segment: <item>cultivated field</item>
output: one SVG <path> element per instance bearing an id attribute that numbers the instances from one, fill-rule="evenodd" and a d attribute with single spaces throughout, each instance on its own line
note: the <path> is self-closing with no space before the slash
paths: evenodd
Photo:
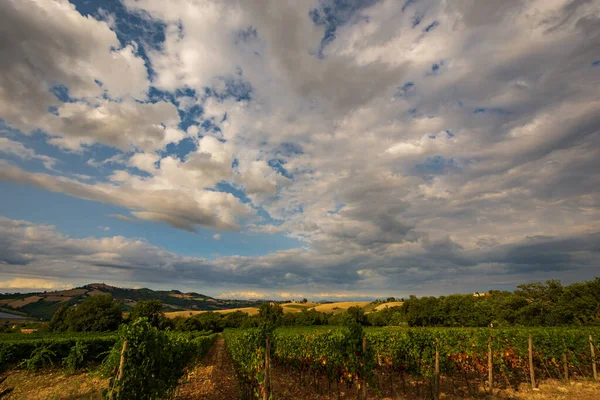
<path id="1" fill-rule="evenodd" d="M 311 302 L 305 303 L 284 303 L 279 305 L 283 308 L 284 313 L 294 313 L 313 309 L 317 311 L 322 312 L 337 314 L 341 313 L 347 310 L 348 308 L 357 306 L 363 308 L 367 313 L 375 310 L 379 310 L 382 305 L 376 306 L 368 302 L 339 302 L 322 304 Z M 244 307 L 242 308 L 235 308 L 220 310 L 214 310 L 214 312 L 225 314 L 237 311 L 247 312 L 250 316 L 258 314 L 258 307 Z M 198 311 L 180 311 L 166 312 L 165 315 L 169 318 L 173 318 L 181 316 L 187 317 L 207 312 L 206 310 Z M 390 303 L 395 305 L 403 303 L 400 302 Z"/>

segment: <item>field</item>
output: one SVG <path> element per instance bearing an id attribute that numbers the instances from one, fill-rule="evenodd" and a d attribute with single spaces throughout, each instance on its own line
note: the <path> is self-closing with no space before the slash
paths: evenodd
<path id="1" fill-rule="evenodd" d="M 178 311 L 166 312 L 165 315 L 169 318 L 184 317 L 188 317 L 208 312 L 206 309 L 201 311 Z M 258 307 L 245 307 L 241 308 L 236 308 L 221 310 L 212 310 L 219 313 L 224 314 L 235 312 L 238 311 L 248 313 L 250 316 L 258 314 Z"/>
<path id="2" fill-rule="evenodd" d="M 121 399 L 133 398 L 133 393 L 139 394 L 141 398 L 163 398 L 173 391 L 187 366 L 202 358 L 213 345 L 217 335 L 198 332 L 179 332 L 159 331 L 151 326 L 146 320 L 140 319 L 128 325 L 122 325 L 118 332 L 100 333 L 24 334 L 4 334 L 0 336 L 0 397 L 11 399 L 33 399 L 102 398 L 102 390 L 112 387 Z M 89 370 L 94 373 L 84 373 Z M 115 378 L 117 371 L 119 379 Z"/>
<path id="3" fill-rule="evenodd" d="M 554 380 L 568 382 L 574 379 L 585 380 L 593 376 L 592 367 L 594 360 L 591 354 L 591 343 L 596 349 L 599 344 L 600 328 L 573 329 L 567 328 L 521 328 L 503 329 L 471 328 L 366 328 L 362 337 L 357 337 L 345 328 L 337 327 L 278 328 L 272 335 L 269 343 L 272 368 L 270 372 L 280 377 L 265 381 L 266 335 L 258 329 L 238 330 L 226 330 L 224 334 L 228 350 L 246 394 L 262 392 L 272 381 L 293 382 L 295 387 L 311 387 L 320 398 L 350 398 L 361 395 L 363 388 L 368 388 L 363 395 L 375 398 L 393 398 L 397 396 L 412 398 L 433 398 L 437 392 L 451 398 L 490 396 L 489 375 L 491 368 L 494 393 L 507 395 L 531 387 L 531 362 L 536 382 Z M 530 362 L 528 344 L 530 336 L 533 344 Z M 287 390 L 294 390 L 287 384 Z"/>
<path id="4" fill-rule="evenodd" d="M 384 303 L 379 305 L 374 308 L 374 311 L 380 311 L 387 308 L 395 307 L 399 307 L 403 305 L 405 303 L 401 301 L 397 302 L 392 302 Z"/>
<path id="5" fill-rule="evenodd" d="M 306 303 L 284 303 L 279 305 L 283 308 L 284 313 L 291 313 L 300 312 L 304 310 L 309 310 L 313 309 L 317 311 L 337 314 L 346 311 L 349 307 L 357 306 L 365 309 L 366 313 L 377 307 L 368 302 L 341 302 L 322 304 L 310 302 Z M 238 311 L 247 312 L 250 316 L 258 314 L 258 307 L 244 307 L 242 308 L 234 308 L 219 310 L 212 310 L 212 311 L 224 314 Z M 207 312 L 207 310 L 203 310 L 201 311 L 176 311 L 164 313 L 169 318 L 174 318 L 180 316 L 187 317 Z"/>
<path id="6" fill-rule="evenodd" d="M 102 398 L 101 392 L 112 386 L 122 355 L 126 353 L 122 379 L 116 385 L 124 394 L 141 384 L 145 390 L 155 390 L 178 399 L 216 399 L 215 393 L 224 398 L 255 398 L 265 390 L 272 394 L 274 399 L 428 399 L 432 398 L 461 399 L 487 398 L 490 394 L 490 370 L 492 374 L 492 391 L 498 399 L 595 399 L 600 393 L 600 385 L 592 381 L 595 358 L 591 352 L 600 345 L 600 327 L 572 328 L 367 328 L 356 330 L 338 326 L 284 327 L 275 329 L 272 333 L 258 328 L 225 330 L 222 338 L 197 332 L 185 333 L 157 331 L 137 322 L 113 333 L 7 334 L 0 336 L 0 374 L 8 377 L 0 386 L 0 393 L 7 388 L 14 388 L 7 399 L 30 398 Z M 204 362 L 197 363 L 207 353 Z M 529 353 L 529 339 L 533 345 Z"/>

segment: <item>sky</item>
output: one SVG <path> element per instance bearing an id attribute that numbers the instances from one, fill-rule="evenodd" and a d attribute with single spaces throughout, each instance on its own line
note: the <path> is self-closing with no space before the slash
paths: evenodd
<path id="1" fill-rule="evenodd" d="M 358 299 L 436 295 L 515 288 L 520 283 L 558 279 L 566 283 L 600 277 L 600 2 L 590 0 L 435 1 L 431 0 L 254 0 L 1 0 L 0 13 L 0 292 L 50 290 L 100 282 L 126 287 L 188 290 L 225 298 L 263 298 Z"/>

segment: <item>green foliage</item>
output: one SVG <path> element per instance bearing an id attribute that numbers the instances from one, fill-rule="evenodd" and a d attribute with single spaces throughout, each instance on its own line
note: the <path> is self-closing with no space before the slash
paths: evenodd
<path id="1" fill-rule="evenodd" d="M 84 345 L 87 349 L 86 358 L 86 363 L 100 361 L 112 347 L 117 339 L 116 335 L 99 333 L 65 333 L 61 334 L 14 334 L 0 338 L 0 372 L 27 360 L 35 359 L 28 362 L 34 368 L 59 364 L 63 359 L 68 358 L 73 347 L 80 343 L 80 347 Z M 44 364 L 48 358 L 52 361 Z"/>
<path id="2" fill-rule="evenodd" d="M 61 305 L 58 309 L 53 315 L 49 324 L 48 325 L 49 330 L 55 332 L 64 332 L 68 330 L 68 324 L 67 319 L 69 312 L 69 308 L 65 305 Z"/>
<path id="3" fill-rule="evenodd" d="M 75 332 L 90 331 L 112 331 L 117 329 L 122 320 L 121 303 L 112 299 L 111 295 L 98 295 L 87 298 L 75 307 L 70 310 L 67 317 L 68 329 Z"/>
<path id="4" fill-rule="evenodd" d="M 395 320 L 402 319 L 410 326 L 485 327 L 492 323 L 496 326 L 549 326 L 600 325 L 600 277 L 594 280 L 565 286 L 553 279 L 545 283 L 532 283 L 520 285 L 514 293 L 494 291 L 476 296 L 470 294 L 417 298 L 412 296 L 400 307 L 395 312 L 400 316 Z M 381 325 L 383 319 L 373 316 L 368 316 L 373 325 Z"/>
<path id="5" fill-rule="evenodd" d="M 34 349 L 29 358 L 23 360 L 20 364 L 20 366 L 30 371 L 36 371 L 44 367 L 52 366 L 54 364 L 53 360 L 56 356 L 55 352 L 51 350 L 50 345 L 40 345 Z"/>
<path id="6" fill-rule="evenodd" d="M 282 323 L 284 313 L 282 307 L 278 304 L 265 302 L 261 304 L 259 310 L 259 314 L 260 326 L 268 331 L 272 331 L 276 327 L 281 325 Z"/>
<path id="7" fill-rule="evenodd" d="M 134 321 L 140 318 L 147 318 L 148 322 L 153 326 L 157 328 L 160 328 L 166 318 L 162 310 L 162 302 L 159 300 L 146 300 L 137 302 L 128 317 L 129 321 Z"/>
<path id="8" fill-rule="evenodd" d="M 114 398 L 119 399 L 162 399 L 170 396 L 179 379 L 183 374 L 183 369 L 190 361 L 203 356 L 214 342 L 215 335 L 205 336 L 161 331 L 151 325 L 146 318 L 141 318 L 120 327 L 119 332 L 119 339 L 104 362 L 103 369 L 106 374 L 112 377 L 107 395 L 113 392 Z M 116 381 L 115 374 L 119 366 L 124 341 L 128 341 L 124 357 L 123 376 L 121 380 Z"/>
<path id="9" fill-rule="evenodd" d="M 483 383 L 487 377 L 487 362 L 488 342 L 492 345 L 494 376 L 500 386 L 508 382 L 526 382 L 528 375 L 528 337 L 532 335 L 534 347 L 534 368 L 539 379 L 562 377 L 562 354 L 566 352 L 570 374 L 591 377 L 591 357 L 588 337 L 592 334 L 596 348 L 600 345 L 600 328 L 505 328 L 501 329 L 479 328 L 364 328 L 351 318 L 347 318 L 348 327 L 284 327 L 276 329 L 271 336 L 271 356 L 274 362 L 301 376 L 321 376 L 333 382 L 357 383 L 367 378 L 370 386 L 376 389 L 373 371 L 385 372 L 389 376 L 411 376 L 417 380 L 426 382 L 434 377 L 436 345 L 439 349 L 441 374 L 450 379 L 464 380 L 468 378 Z M 265 332 L 258 329 L 224 331 L 227 349 L 243 383 L 252 387 L 255 394 L 260 393 L 265 355 Z M 363 353 L 360 343 L 363 334 L 367 342 L 367 352 Z"/>
<path id="10" fill-rule="evenodd" d="M 240 383 L 246 387 L 249 387 L 251 392 L 257 397 L 261 389 L 264 384 L 264 376 L 263 367 L 265 363 L 266 343 L 267 332 L 263 329 L 255 328 L 249 329 L 228 329 L 223 332 L 227 351 L 235 367 Z"/>
<path id="11" fill-rule="evenodd" d="M 84 342 L 77 340 L 75 344 L 70 350 L 68 355 L 63 360 L 63 365 L 65 369 L 69 372 L 74 372 L 78 370 L 83 368 L 87 363 L 88 358 L 87 358 L 89 350 L 87 346 Z"/>
<path id="12" fill-rule="evenodd" d="M 121 303 L 113 300 L 110 295 L 98 295 L 87 298 L 77 305 L 72 307 L 62 306 L 55 312 L 48 326 L 51 331 L 56 332 L 86 332 L 115 331 L 122 321 Z"/>

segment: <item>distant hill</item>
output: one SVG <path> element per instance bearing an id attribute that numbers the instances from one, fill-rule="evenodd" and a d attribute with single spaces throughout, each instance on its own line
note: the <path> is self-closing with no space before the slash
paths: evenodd
<path id="1" fill-rule="evenodd" d="M 223 300 L 214 298 L 194 292 L 184 293 L 177 290 L 163 291 L 157 291 L 146 288 L 136 289 L 115 287 L 101 283 L 93 283 L 78 288 L 60 291 L 16 294 L 0 294 L 0 310 L 8 313 L 40 319 L 48 320 L 61 305 L 73 305 L 90 296 L 105 294 L 111 294 L 113 298 L 123 302 L 124 311 L 130 310 L 138 301 L 147 300 L 160 300 L 163 304 L 165 311 L 185 311 L 218 310 L 259 306 L 265 300 Z"/>

